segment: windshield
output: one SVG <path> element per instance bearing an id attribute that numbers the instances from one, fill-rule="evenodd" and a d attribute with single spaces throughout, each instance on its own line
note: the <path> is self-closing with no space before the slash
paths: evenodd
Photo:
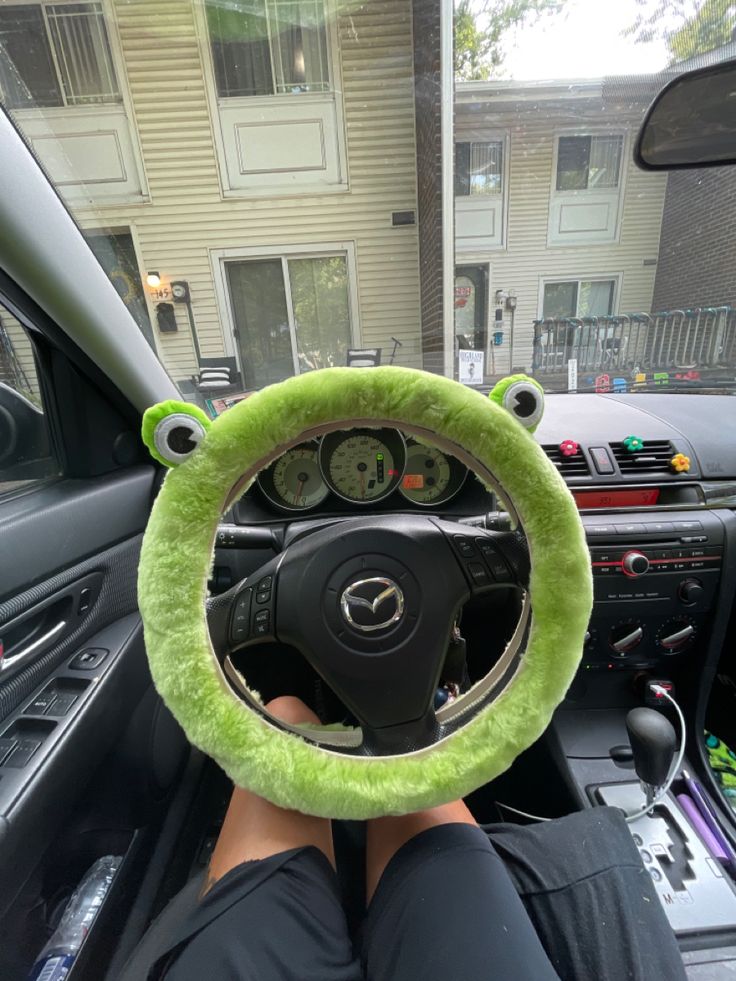
<path id="1" fill-rule="evenodd" d="M 669 78 L 695 66 L 736 56 L 733 5 L 703 0 L 460 0 L 360 0 L 180 0 L 174 3 L 109 0 L 28 3 L 0 0 L 0 87 L 2 99 L 73 215 L 138 326 L 183 394 L 215 415 L 256 389 L 298 373 L 331 366 L 393 364 L 423 368 L 483 389 L 513 371 L 532 373 L 549 392 L 734 391 L 736 300 L 734 286 L 736 170 L 726 168 L 646 174 L 633 164 L 632 148 L 644 111 Z M 28 342 L 8 329 L 6 347 Z"/>

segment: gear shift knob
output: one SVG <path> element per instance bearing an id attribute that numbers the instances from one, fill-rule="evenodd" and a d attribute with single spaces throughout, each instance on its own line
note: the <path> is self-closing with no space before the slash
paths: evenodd
<path id="1" fill-rule="evenodd" d="M 635 770 L 646 791 L 648 804 L 652 800 L 655 791 L 664 784 L 668 777 L 676 749 L 676 734 L 672 725 L 666 717 L 654 709 L 639 707 L 628 712 L 626 724 L 634 759 Z"/>

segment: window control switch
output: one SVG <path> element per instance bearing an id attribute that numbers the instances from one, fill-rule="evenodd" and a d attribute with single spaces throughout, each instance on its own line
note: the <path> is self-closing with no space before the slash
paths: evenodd
<path id="1" fill-rule="evenodd" d="M 22 738 L 17 741 L 15 748 L 8 757 L 4 765 L 8 767 L 21 768 L 27 765 L 27 764 L 40 746 L 41 742 L 37 740 L 29 738 Z"/>
<path id="2" fill-rule="evenodd" d="M 35 697 L 31 703 L 24 709 L 24 714 L 31 714 L 42 715 L 48 712 L 53 704 L 57 696 L 55 691 L 43 691 Z"/>
<path id="3" fill-rule="evenodd" d="M 14 738 L 5 737 L 0 739 L 0 767 L 4 763 L 8 756 L 16 746 L 17 740 Z"/>
<path id="4" fill-rule="evenodd" d="M 62 717 L 66 715 L 76 701 L 78 696 L 67 693 L 62 693 L 57 696 L 47 709 L 45 713 L 47 715 L 57 717 Z"/>

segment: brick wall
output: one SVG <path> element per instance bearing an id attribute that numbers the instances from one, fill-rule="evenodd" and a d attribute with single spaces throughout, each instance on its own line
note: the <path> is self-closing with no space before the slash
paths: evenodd
<path id="1" fill-rule="evenodd" d="M 443 328 L 443 305 L 441 122 L 440 37 L 440 0 L 413 0 L 413 16 L 418 212 L 420 268 L 422 346 L 422 363 L 425 370 L 441 374 L 443 370 L 444 333 Z"/>
<path id="2" fill-rule="evenodd" d="M 686 171 L 674 171 L 669 174 L 664 208 L 653 303 L 653 310 L 690 308 L 702 306 L 736 305 L 736 168 L 725 167 Z"/>

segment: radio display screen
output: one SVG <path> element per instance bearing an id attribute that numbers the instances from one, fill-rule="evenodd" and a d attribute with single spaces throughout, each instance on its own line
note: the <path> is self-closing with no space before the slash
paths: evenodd
<path id="1" fill-rule="evenodd" d="M 659 499 L 660 493 L 660 488 L 639 488 L 637 489 L 607 490 L 596 491 L 592 490 L 574 491 L 573 496 L 579 509 L 604 509 L 612 507 L 639 507 L 656 505 Z"/>

